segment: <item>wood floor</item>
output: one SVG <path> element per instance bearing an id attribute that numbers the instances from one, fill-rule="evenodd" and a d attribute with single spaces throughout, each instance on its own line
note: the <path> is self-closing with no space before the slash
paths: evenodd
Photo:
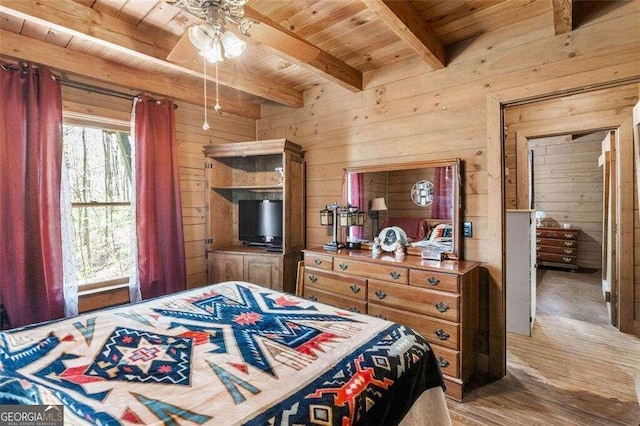
<path id="1" fill-rule="evenodd" d="M 634 383 L 634 368 L 640 370 L 640 340 L 634 336 L 621 333 L 607 323 L 607 311 L 602 299 L 599 271 L 591 273 L 576 273 L 540 269 L 538 273 L 538 305 L 536 321 L 531 338 L 510 333 L 507 337 L 508 375 L 502 379 L 491 383 L 473 386 L 462 404 L 447 400 L 454 425 L 640 425 L 640 406 L 636 397 Z"/>

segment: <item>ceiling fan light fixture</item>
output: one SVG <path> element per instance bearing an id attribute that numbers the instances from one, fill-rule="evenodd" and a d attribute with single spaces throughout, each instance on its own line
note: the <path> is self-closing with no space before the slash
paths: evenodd
<path id="1" fill-rule="evenodd" d="M 222 54 L 222 47 L 219 40 L 214 40 L 211 45 L 211 48 L 205 51 L 201 51 L 200 53 L 207 61 L 211 63 L 215 63 L 224 61 Z"/>
<path id="2" fill-rule="evenodd" d="M 210 24 L 206 23 L 202 23 L 193 26 L 189 28 L 188 32 L 189 40 L 198 51 L 201 52 L 211 49 L 215 36 L 215 30 Z"/>
<path id="3" fill-rule="evenodd" d="M 237 35 L 230 31 L 225 31 L 220 38 L 224 49 L 225 57 L 229 58 L 229 59 L 237 57 L 242 54 L 246 47 L 246 43 L 240 39 Z"/>
<path id="4" fill-rule="evenodd" d="M 208 131 L 210 127 L 207 121 L 207 79 L 206 72 L 207 62 L 215 63 L 216 102 L 213 109 L 220 114 L 222 109 L 219 103 L 218 76 L 218 63 L 224 61 L 223 56 L 230 59 L 240 56 L 246 48 L 246 42 L 242 40 L 232 31 L 225 31 L 225 25 L 229 23 L 234 24 L 239 32 L 247 36 L 251 25 L 260 23 L 253 19 L 244 17 L 244 7 L 249 0 L 173 0 L 174 5 L 183 9 L 205 21 L 189 28 L 188 33 L 189 40 L 203 58 L 204 90 L 204 112 L 205 118 L 202 130 Z"/>

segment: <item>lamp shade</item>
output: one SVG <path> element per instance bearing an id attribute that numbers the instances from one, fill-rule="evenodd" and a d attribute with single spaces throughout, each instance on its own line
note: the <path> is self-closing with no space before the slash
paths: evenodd
<path id="1" fill-rule="evenodd" d="M 221 45 L 217 39 L 213 41 L 211 49 L 204 51 L 204 58 L 211 63 L 221 62 L 223 61 Z"/>
<path id="2" fill-rule="evenodd" d="M 351 225 L 354 226 L 360 226 L 364 225 L 365 216 L 364 212 L 357 210 L 353 212 L 351 212 Z"/>
<path id="3" fill-rule="evenodd" d="M 321 210 L 320 213 L 321 224 L 322 226 L 326 226 L 333 225 L 333 212 L 327 208 L 325 206 L 325 209 Z"/>
<path id="4" fill-rule="evenodd" d="M 387 207 L 384 198 L 376 198 L 371 201 L 371 204 L 370 211 L 376 211 L 387 210 Z"/>
<path id="5" fill-rule="evenodd" d="M 351 225 L 351 213 L 346 209 L 342 209 L 344 210 L 340 210 L 338 214 L 339 218 L 339 225 L 342 227 L 347 227 Z"/>
<path id="6" fill-rule="evenodd" d="M 189 28 L 188 32 L 188 36 L 192 44 L 201 52 L 206 52 L 212 48 L 213 41 L 216 36 L 216 30 L 208 23 L 200 23 L 202 24 L 195 25 Z"/>
<path id="7" fill-rule="evenodd" d="M 221 41 L 224 47 L 225 57 L 229 58 L 233 58 L 237 57 L 242 54 L 246 47 L 246 43 L 238 38 L 234 33 L 230 31 L 225 31 L 221 37 Z"/>

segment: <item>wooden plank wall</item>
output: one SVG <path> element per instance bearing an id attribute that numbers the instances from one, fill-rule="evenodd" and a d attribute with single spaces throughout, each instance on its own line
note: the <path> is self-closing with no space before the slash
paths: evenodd
<path id="1" fill-rule="evenodd" d="M 316 213 L 325 205 L 340 197 L 343 168 L 375 164 L 386 164 L 459 157 L 464 161 L 465 220 L 473 222 L 474 236 L 464 240 L 465 258 L 485 262 L 493 280 L 501 284 L 502 265 L 496 261 L 500 256 L 483 249 L 489 242 L 490 221 L 497 219 L 489 216 L 487 143 L 488 98 L 495 94 L 498 98 L 525 97 L 529 90 L 548 93 L 640 75 L 640 30 L 638 26 L 640 2 L 623 3 L 610 13 L 595 17 L 570 34 L 554 37 L 551 14 L 535 15 L 528 20 L 459 44 L 449 50 L 447 68 L 430 72 L 419 59 L 409 59 L 365 74 L 364 91 L 353 94 L 330 83 L 305 91 L 305 106 L 298 109 L 264 105 L 257 129 L 259 139 L 286 137 L 303 146 L 307 163 L 307 245 L 317 246 L 327 242 L 326 230 L 319 226 Z M 488 284 L 484 284 L 481 295 L 481 346 L 485 352 L 489 331 L 487 311 L 494 305 L 501 305 L 501 300 L 488 300 Z M 496 341 L 491 344 L 504 347 L 503 334 L 496 332 Z M 492 293 L 501 298 L 503 293 L 498 289 Z M 523 14 L 527 14 L 527 5 L 523 3 Z"/>
<path id="2" fill-rule="evenodd" d="M 203 110 L 201 106 L 178 102 L 178 108 L 175 115 L 178 146 L 178 158 L 179 174 L 183 212 L 183 225 L 188 288 L 207 284 L 207 265 L 204 249 L 205 227 L 205 197 L 208 193 L 205 183 L 203 146 L 209 144 L 255 140 L 255 120 L 229 115 L 217 115 L 211 111 L 209 115 L 210 131 L 202 131 Z M 132 101 L 63 86 L 63 108 L 91 115 L 99 115 L 118 120 L 130 121 Z"/>
<path id="3" fill-rule="evenodd" d="M 226 114 L 219 115 L 210 110 L 208 121 L 211 128 L 207 131 L 202 130 L 203 116 L 202 106 L 180 102 L 176 111 L 176 123 L 178 143 L 178 162 L 183 211 L 183 222 L 187 276 L 187 286 L 191 288 L 207 284 L 207 263 L 204 250 L 204 238 L 208 236 L 205 225 L 205 200 L 210 190 L 205 187 L 204 160 L 203 145 L 255 140 L 255 120 Z"/>
<path id="4" fill-rule="evenodd" d="M 388 217 L 411 217 L 432 218 L 432 205 L 424 207 L 419 206 L 414 203 L 411 198 L 411 191 L 415 183 L 425 179 L 434 182 L 434 168 L 427 168 L 404 171 L 389 172 Z"/>
<path id="5" fill-rule="evenodd" d="M 534 195 L 534 209 L 543 211 L 547 215 L 543 223 L 547 226 L 561 226 L 565 223 L 581 230 L 577 263 L 580 267 L 600 269 L 602 265 L 603 170 L 598 165 L 598 158 L 601 153 L 602 140 L 606 132 L 601 131 L 575 138 L 570 135 L 535 139 L 529 139 L 528 148 L 533 150 L 534 164 L 533 189 Z"/>

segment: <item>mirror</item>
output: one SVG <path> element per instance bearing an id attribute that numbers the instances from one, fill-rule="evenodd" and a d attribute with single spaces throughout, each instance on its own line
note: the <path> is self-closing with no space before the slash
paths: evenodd
<path id="1" fill-rule="evenodd" d="M 461 163 L 458 159 L 388 165 L 369 166 L 345 169 L 343 189 L 343 201 L 368 213 L 364 226 L 355 226 L 348 228 L 347 241 L 362 242 L 362 248 L 371 248 L 373 239 L 384 227 L 397 226 L 404 230 L 409 240 L 408 255 L 420 255 L 423 250 L 442 252 L 448 259 L 462 259 L 461 208 L 462 202 L 460 177 L 461 173 Z"/>

